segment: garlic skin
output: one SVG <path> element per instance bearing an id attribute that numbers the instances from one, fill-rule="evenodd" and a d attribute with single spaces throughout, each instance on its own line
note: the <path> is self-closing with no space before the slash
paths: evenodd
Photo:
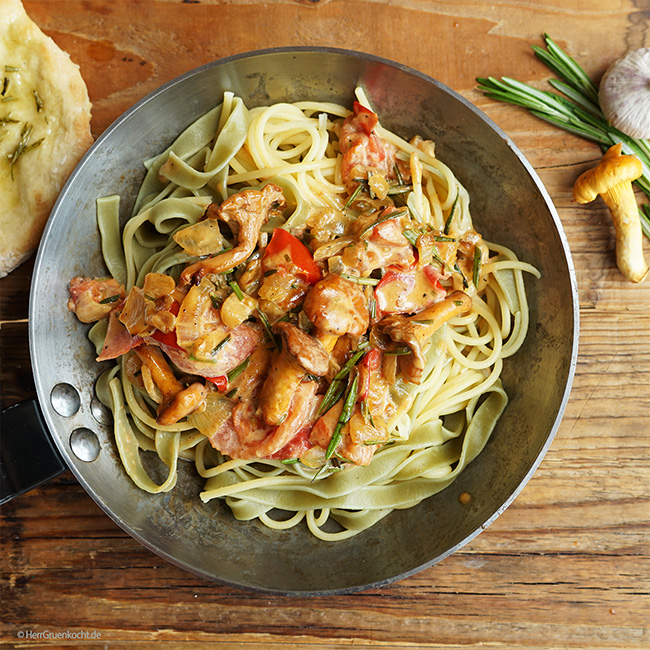
<path id="1" fill-rule="evenodd" d="M 634 50 L 611 64 L 602 78 L 599 89 L 599 104 L 607 120 L 615 127 L 630 137 L 650 139 L 650 47 Z"/>

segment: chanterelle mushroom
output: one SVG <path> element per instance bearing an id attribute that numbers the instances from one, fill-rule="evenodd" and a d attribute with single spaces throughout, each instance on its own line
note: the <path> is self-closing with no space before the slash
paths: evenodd
<path id="1" fill-rule="evenodd" d="M 600 195 L 610 210 L 614 221 L 616 236 L 616 252 L 617 266 L 626 278 L 633 282 L 640 282 L 647 276 L 648 268 L 643 253 L 643 239 L 638 209 L 631 183 L 643 174 L 642 162 L 633 155 L 621 155 L 622 145 L 618 143 L 610 148 L 596 167 L 583 173 L 576 181 L 573 188 L 573 198 L 580 203 L 589 203 Z"/>
<path id="2" fill-rule="evenodd" d="M 442 325 L 455 316 L 465 313 L 472 308 L 472 298 L 460 290 L 455 292 L 426 309 L 412 316 L 392 315 L 383 318 L 374 328 L 377 333 L 388 337 L 395 343 L 401 343 L 409 348 L 410 353 L 406 355 L 400 355 L 398 361 L 402 374 L 405 380 L 415 384 L 420 384 L 426 361 L 424 354 L 424 346 L 428 340 Z"/>
<path id="3" fill-rule="evenodd" d="M 260 409 L 262 418 L 267 424 L 278 425 L 282 423 L 288 415 L 294 395 L 299 385 L 307 374 L 318 376 L 323 376 L 327 373 L 329 366 L 329 355 L 321 343 L 316 339 L 289 322 L 279 322 L 272 328 L 275 332 L 281 334 L 283 343 L 281 352 L 272 365 L 262 388 L 260 396 Z"/>
<path id="4" fill-rule="evenodd" d="M 327 352 L 331 352 L 338 338 L 347 334 L 354 336 L 359 336 L 365 332 L 369 324 L 369 314 L 365 299 L 358 285 L 336 274 L 329 274 L 312 287 L 306 297 L 303 308 L 305 314 L 315 327 L 314 335 L 323 345 Z"/>
<path id="5" fill-rule="evenodd" d="M 185 388 L 175 376 L 161 351 L 156 347 L 146 345 L 135 348 L 135 353 L 148 368 L 156 385 L 162 393 L 163 401 L 158 408 L 157 423 L 164 425 L 174 424 L 197 409 L 203 403 L 206 393 L 206 387 L 200 382 L 194 382 Z"/>

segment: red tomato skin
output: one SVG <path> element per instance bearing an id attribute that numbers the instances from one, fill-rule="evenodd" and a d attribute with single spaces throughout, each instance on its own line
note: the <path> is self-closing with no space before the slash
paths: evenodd
<path id="1" fill-rule="evenodd" d="M 353 111 L 356 121 L 357 126 L 368 136 L 371 134 L 378 122 L 378 116 L 374 113 L 355 100 L 353 103 Z"/>
<path id="2" fill-rule="evenodd" d="M 155 330 L 150 337 L 163 344 L 181 350 L 182 348 L 178 344 L 176 335 L 174 331 L 164 333 L 158 330 Z"/>
<path id="3" fill-rule="evenodd" d="M 309 449 L 312 445 L 309 440 L 309 436 L 311 432 L 311 426 L 305 426 L 287 443 L 287 445 L 270 456 L 270 458 L 278 460 L 286 460 L 298 458 Z"/>
<path id="4" fill-rule="evenodd" d="M 432 265 L 428 265 L 423 268 L 426 277 L 436 290 L 445 294 L 445 290 L 440 283 L 440 274 Z"/>
<path id="5" fill-rule="evenodd" d="M 156 329 L 150 337 L 165 345 L 181 350 L 183 349 L 178 344 L 176 334 L 174 330 L 167 333 L 164 333 Z M 180 304 L 174 300 L 169 310 L 169 311 L 176 316 L 178 315 L 180 308 Z"/>
<path id="6" fill-rule="evenodd" d="M 218 391 L 222 393 L 226 391 L 228 387 L 228 380 L 227 376 L 223 375 L 222 376 L 212 377 L 206 377 L 204 378 L 214 384 Z"/>
<path id="7" fill-rule="evenodd" d="M 286 253 L 299 274 L 304 277 L 305 281 L 312 285 L 319 281 L 322 277 L 321 271 L 314 260 L 310 250 L 299 240 L 288 231 L 282 228 L 275 228 L 262 260 L 277 256 L 282 258 Z"/>

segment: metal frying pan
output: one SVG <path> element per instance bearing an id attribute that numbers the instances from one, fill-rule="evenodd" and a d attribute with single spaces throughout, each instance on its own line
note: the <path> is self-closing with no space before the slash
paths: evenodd
<path id="1" fill-rule="evenodd" d="M 578 320 L 575 277 L 569 251 L 556 211 L 535 172 L 507 136 L 463 98 L 431 78 L 384 59 L 347 51 L 321 48 L 283 48 L 240 55 L 211 63 L 172 81 L 139 102 L 101 136 L 71 176 L 52 213 L 36 260 L 30 302 L 30 345 L 39 405 L 46 427 L 61 457 L 90 495 L 113 520 L 149 549 L 190 572 L 225 583 L 275 593 L 305 595 L 345 593 L 385 585 L 436 563 L 464 545 L 488 525 L 510 504 L 538 466 L 558 427 L 567 401 L 576 361 Z M 197 496 L 202 487 L 191 464 L 182 464 L 178 486 L 169 494 L 153 496 L 138 490 L 122 471 L 106 414 L 94 397 L 94 384 L 101 370 L 86 336 L 87 328 L 66 310 L 67 284 L 74 275 L 105 275 L 95 215 L 95 198 L 119 192 L 125 219 L 144 171 L 141 161 L 165 149 L 180 131 L 221 101 L 224 90 L 232 90 L 250 106 L 303 99 L 327 100 L 351 105 L 355 85 L 363 86 L 385 125 L 408 138 L 417 133 L 435 140 L 437 155 L 451 167 L 470 193 L 474 222 L 487 239 L 506 244 L 542 271 L 542 280 L 527 281 L 532 321 L 525 345 L 514 359 L 507 360 L 502 379 L 511 401 L 486 448 L 449 488 L 411 509 L 394 512 L 371 529 L 344 542 L 321 542 L 300 528 L 278 533 L 254 522 L 237 522 L 222 502 L 202 503 Z M 460 504 L 458 497 L 463 491 L 473 495 L 470 505 Z"/>

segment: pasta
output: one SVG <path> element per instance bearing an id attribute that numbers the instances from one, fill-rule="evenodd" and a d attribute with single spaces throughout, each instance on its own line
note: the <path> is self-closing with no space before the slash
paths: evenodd
<path id="1" fill-rule="evenodd" d="M 240 98 L 226 92 L 223 102 L 184 131 L 168 149 L 144 164 L 147 171 L 126 226 L 119 228 L 119 196 L 98 199 L 98 219 L 109 279 L 74 278 L 69 306 L 84 322 L 95 322 L 89 333 L 100 360 L 116 359 L 97 385 L 99 397 L 113 410 L 116 445 L 126 472 L 141 489 L 154 494 L 174 489 L 179 461 L 191 461 L 205 482 L 201 500 L 224 499 L 238 520 L 255 520 L 280 531 L 304 522 L 313 535 L 327 541 L 341 540 L 365 530 L 396 509 L 409 508 L 447 487 L 483 449 L 508 401 L 499 379 L 504 359 L 518 352 L 526 334 L 529 316 L 522 273 L 540 274 L 507 248 L 484 240 L 473 228 L 468 193 L 435 154 L 433 143 L 417 137 L 408 142 L 382 127 L 361 88 L 352 110 L 335 104 L 308 101 L 248 109 Z M 166 480 L 156 484 L 143 465 L 141 450 L 155 453 L 167 468 Z"/>

